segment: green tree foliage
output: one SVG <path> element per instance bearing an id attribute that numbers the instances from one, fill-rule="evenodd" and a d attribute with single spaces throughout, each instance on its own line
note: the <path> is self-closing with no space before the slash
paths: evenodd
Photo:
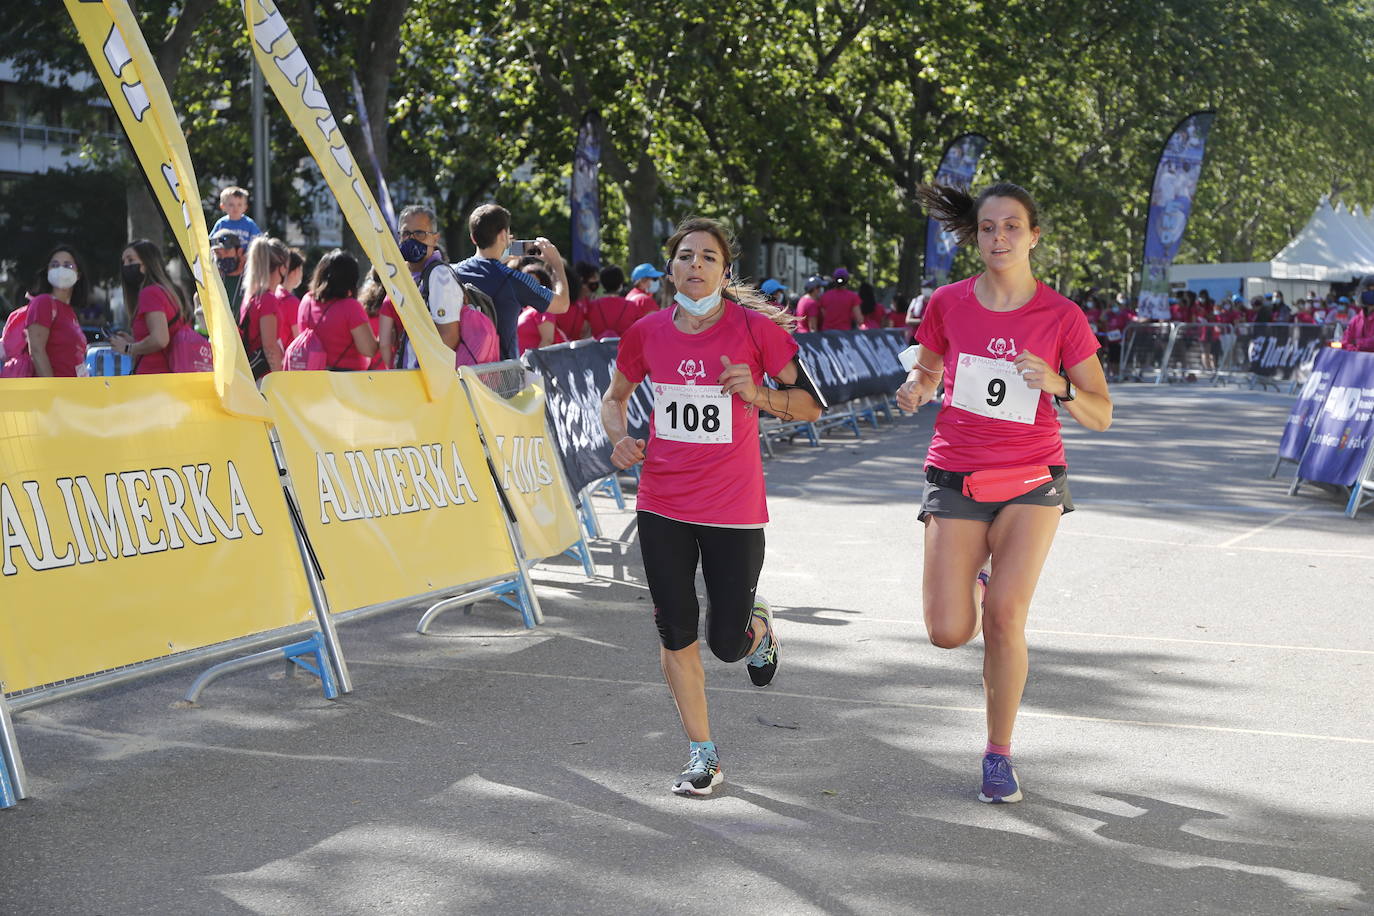
<path id="1" fill-rule="evenodd" d="M 925 224 L 914 190 L 932 177 L 945 144 L 960 133 L 978 131 L 991 140 L 978 180 L 1009 179 L 1027 186 L 1041 202 L 1047 236 L 1037 254 L 1039 271 L 1059 288 L 1127 288 L 1139 264 L 1149 186 L 1160 147 L 1178 119 L 1204 107 L 1218 112 L 1182 260 L 1263 260 L 1277 251 L 1325 193 L 1353 203 L 1374 203 L 1374 174 L 1366 167 L 1374 144 L 1374 11 L 1362 0 L 859 0 L 726 0 L 694 8 L 663 0 L 499 0 L 474 8 L 439 0 L 284 2 L 282 8 L 313 63 L 360 162 L 366 163 L 349 84 L 356 71 L 373 120 L 373 142 L 399 205 L 421 197 L 436 203 L 452 254 L 467 252 L 466 212 L 492 198 L 513 209 L 519 233 L 568 241 L 566 188 L 577 127 L 586 112 L 599 112 L 603 144 L 603 245 L 616 262 L 659 261 L 661 241 L 677 218 L 697 212 L 724 217 L 737 229 L 749 265 L 764 239 L 803 244 L 825 267 L 873 268 L 877 284 L 911 295 L 920 276 Z M 248 53 L 237 4 L 139 0 L 140 18 L 168 73 L 201 176 L 246 176 L 250 171 L 247 120 Z M 80 65 L 60 7 L 29 0 L 7 29 L 11 47 L 42 48 L 52 63 Z M 272 122 L 274 217 L 303 215 L 299 141 L 279 114 Z M 977 268 L 967 251 L 955 271 Z"/>

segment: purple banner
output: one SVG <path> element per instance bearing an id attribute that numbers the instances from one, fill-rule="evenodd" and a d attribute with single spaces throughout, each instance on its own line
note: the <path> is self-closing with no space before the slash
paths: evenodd
<path id="1" fill-rule="evenodd" d="M 966 134 L 957 138 L 947 147 L 935 176 L 934 183 L 966 189 L 970 187 L 980 159 L 988 142 L 985 137 L 975 134 Z M 935 220 L 928 218 L 924 268 L 924 285 L 934 287 L 946 283 L 958 248 L 954 234 L 947 231 Z"/>
<path id="2" fill-rule="evenodd" d="M 1178 251 L 1188 223 L 1204 158 L 1206 141 L 1215 115 L 1211 112 L 1198 112 L 1182 120 L 1170 136 L 1161 154 L 1153 180 L 1146 229 L 1138 313 L 1143 320 L 1170 320 L 1168 271 Z"/>
<path id="3" fill-rule="evenodd" d="M 1313 425 L 1330 391 L 1337 368 L 1345 351 L 1324 347 L 1318 351 L 1310 374 L 1299 394 L 1288 419 L 1279 445 L 1279 456 L 1290 461 L 1299 461 L 1311 435 Z"/>
<path id="4" fill-rule="evenodd" d="M 601 216 L 599 197 L 599 176 L 601 152 L 600 141 L 600 120 L 598 114 L 590 113 L 584 117 L 578 133 L 574 154 L 573 169 L 570 187 L 570 207 L 572 227 L 572 260 L 574 264 L 585 262 L 597 267 L 601 266 L 600 230 Z"/>
<path id="5" fill-rule="evenodd" d="M 1309 441 L 1302 456 L 1297 475 L 1302 480 L 1349 486 L 1355 483 L 1374 434 L 1374 353 L 1335 350 L 1328 366 L 1333 372 L 1330 388 L 1312 427 Z"/>

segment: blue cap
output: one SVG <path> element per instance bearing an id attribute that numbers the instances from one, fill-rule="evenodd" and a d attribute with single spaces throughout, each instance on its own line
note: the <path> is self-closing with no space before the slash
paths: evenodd
<path id="1" fill-rule="evenodd" d="M 631 282 L 634 283 L 646 278 L 658 278 L 663 276 L 663 272 L 658 270 L 651 264 L 646 262 L 638 265 L 634 268 L 631 274 Z"/>
<path id="2" fill-rule="evenodd" d="M 1233 293 L 1231 296 L 1231 301 L 1236 302 L 1243 302 L 1243 297 L 1238 293 Z"/>
<path id="3" fill-rule="evenodd" d="M 1338 298 L 1338 303 L 1346 304 L 1350 303 L 1350 297 L 1342 296 Z"/>
<path id="4" fill-rule="evenodd" d="M 1274 293 L 1269 292 L 1263 297 L 1267 300 L 1272 300 L 1274 297 Z"/>
<path id="5" fill-rule="evenodd" d="M 767 295 L 771 295 L 786 288 L 784 284 L 773 278 L 769 278 L 762 283 L 760 287 L 761 292 Z"/>
<path id="6" fill-rule="evenodd" d="M 811 275 L 806 279 L 804 288 L 808 290 L 825 285 L 826 281 L 824 278 L 818 275 Z"/>

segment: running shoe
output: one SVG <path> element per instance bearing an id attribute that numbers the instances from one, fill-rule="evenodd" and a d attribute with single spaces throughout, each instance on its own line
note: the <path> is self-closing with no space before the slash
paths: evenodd
<path id="1" fill-rule="evenodd" d="M 765 634 L 756 651 L 747 657 L 747 670 L 752 683 L 756 686 L 763 687 L 771 683 L 777 670 L 779 658 L 779 646 L 772 622 L 771 608 L 763 598 L 756 596 L 752 614 L 757 621 L 761 621 L 765 629 Z"/>
<path id="2" fill-rule="evenodd" d="M 1023 797 L 1016 772 L 1009 757 L 994 753 L 986 753 L 982 760 L 983 776 L 981 790 L 978 797 L 981 802 L 994 804 L 1020 802 Z"/>
<path id="3" fill-rule="evenodd" d="M 700 749 L 693 749 L 687 766 L 674 783 L 672 790 L 676 795 L 709 796 L 715 787 L 723 781 L 723 774 L 720 768 L 718 758 Z"/>

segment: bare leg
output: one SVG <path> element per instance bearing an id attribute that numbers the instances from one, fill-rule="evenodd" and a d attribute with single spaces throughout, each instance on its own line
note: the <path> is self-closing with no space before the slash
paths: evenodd
<path id="1" fill-rule="evenodd" d="M 931 517 L 926 523 L 923 580 L 923 600 L 924 618 L 930 641 L 941 648 L 955 648 L 965 644 L 978 634 L 981 623 L 981 612 L 976 575 L 989 556 L 989 523 L 971 520 Z"/>
<path id="2" fill-rule="evenodd" d="M 1009 745 L 1027 677 L 1028 655 L 1025 632 L 1029 606 L 1061 516 L 1060 508 L 1028 505 L 1010 505 L 1001 510 L 987 533 L 994 567 L 986 594 L 983 626 L 984 644 L 984 682 L 987 707 L 988 740 L 994 744 Z"/>
<path id="3" fill-rule="evenodd" d="M 673 651 L 660 647 L 662 669 L 678 710 L 681 722 L 690 741 L 711 741 L 705 686 L 705 676 L 701 658 L 699 641 L 681 650 Z"/>

